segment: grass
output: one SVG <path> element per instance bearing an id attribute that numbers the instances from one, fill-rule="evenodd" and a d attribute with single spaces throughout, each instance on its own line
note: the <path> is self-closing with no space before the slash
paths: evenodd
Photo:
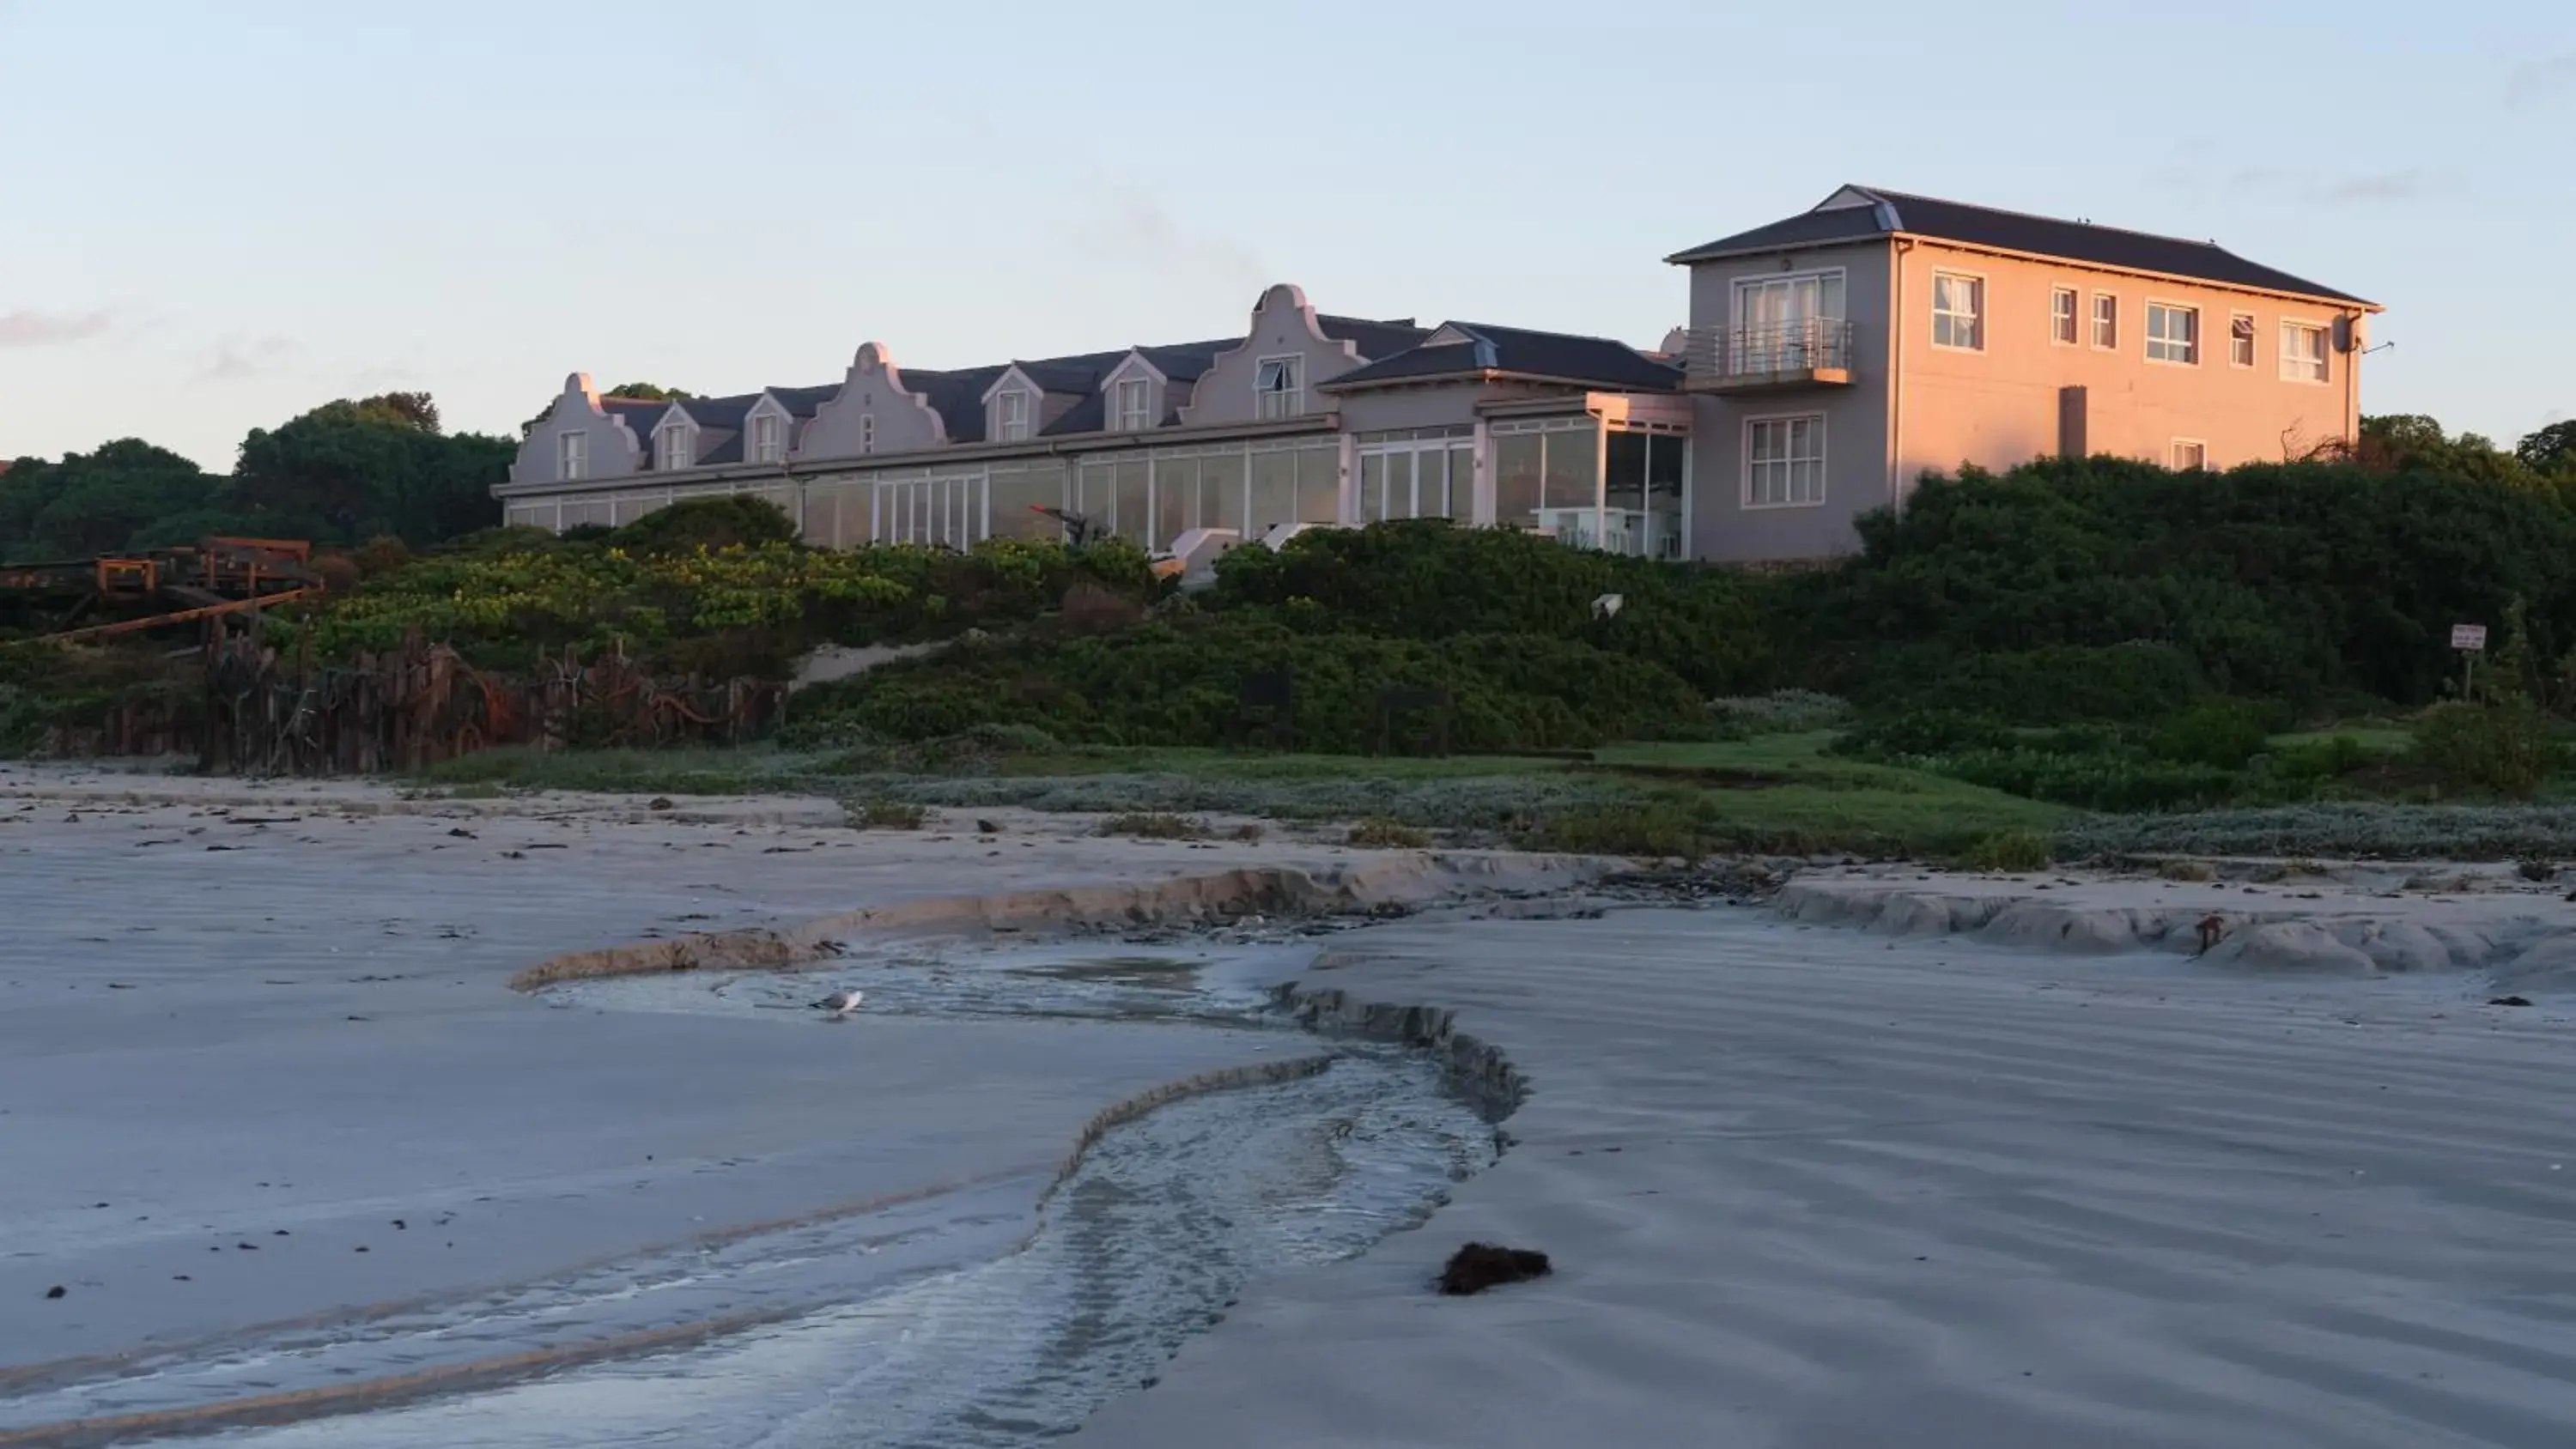
<path id="1" fill-rule="evenodd" d="M 816 793 L 844 799 L 857 827 L 918 829 L 918 811 L 1002 806 L 1105 815 L 1104 832 L 1177 840 L 1205 835 L 1204 816 L 1231 815 L 1289 822 L 1357 821 L 1352 844 L 1420 849 L 1436 830 L 1549 850 L 1646 856 L 1694 856 L 1726 850 L 1956 857 L 1995 837 L 2049 836 L 2080 813 L 1912 770 L 1824 756 L 1832 731 L 1818 730 L 1722 743 L 1625 745 L 1595 752 L 1590 760 L 1522 757 L 1362 757 L 1158 748 L 938 748 L 796 752 L 772 748 L 572 751 L 492 750 L 420 771 L 420 784 L 461 792 L 560 790 L 663 794 Z"/>

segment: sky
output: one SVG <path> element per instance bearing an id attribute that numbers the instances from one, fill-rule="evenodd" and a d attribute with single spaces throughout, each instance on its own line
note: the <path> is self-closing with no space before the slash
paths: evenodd
<path id="1" fill-rule="evenodd" d="M 1648 347 L 1686 319 L 1686 278 L 1663 255 L 1809 207 L 1846 181 L 2197 238 L 2386 305 L 2363 378 L 2365 412 L 2422 412 L 2507 442 L 2576 410 L 2576 7 L 2559 0 L 2282 0 L 1775 4 L 1633 0 L 1610 9 L 1526 0 L 1303 0 L 1283 6 L 762 0 L 758 5 L 462 0 L 385 7 L 319 0 L 0 0 L 0 457 L 51 456 L 137 435 L 227 470 L 243 435 L 336 397 L 427 389 L 452 428 L 512 433 L 576 372 L 717 393 L 837 381 L 861 341 L 881 340 L 903 365 L 938 367 L 1239 334 L 1265 285 L 1290 280 L 1332 314 L 1479 321 L 1613 336 Z"/>

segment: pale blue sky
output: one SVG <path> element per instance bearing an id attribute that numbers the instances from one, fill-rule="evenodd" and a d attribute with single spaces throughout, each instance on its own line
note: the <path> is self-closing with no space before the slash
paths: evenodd
<path id="1" fill-rule="evenodd" d="M 1299 0 L 1287 6 L 773 0 L 747 5 L 445 0 L 389 8 L 326 0 L 0 0 L 0 456 L 48 455 L 139 434 L 226 468 L 242 433 L 336 396 L 425 387 L 455 426 L 511 432 L 575 370 L 716 392 L 834 380 L 869 337 L 914 366 L 956 365 L 1237 332 L 1264 283 L 1292 280 L 1333 313 L 1473 319 L 1654 341 L 1685 317 L 1685 279 L 1661 255 L 1809 206 L 1846 180 L 2197 237 L 2386 304 L 2364 383 L 2366 411 L 2419 411 L 2508 440 L 2576 409 L 2576 6 L 2539 0 L 2204 0 L 1797 5 Z"/>

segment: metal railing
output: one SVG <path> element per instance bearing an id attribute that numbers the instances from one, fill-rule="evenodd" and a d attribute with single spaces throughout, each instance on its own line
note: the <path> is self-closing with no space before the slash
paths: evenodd
<path id="1" fill-rule="evenodd" d="M 1826 369 L 1849 369 L 1853 353 L 1853 324 L 1846 319 L 1810 318 L 1753 327 L 1687 329 L 1686 370 L 1691 376 L 1715 379 L 1761 376 Z"/>

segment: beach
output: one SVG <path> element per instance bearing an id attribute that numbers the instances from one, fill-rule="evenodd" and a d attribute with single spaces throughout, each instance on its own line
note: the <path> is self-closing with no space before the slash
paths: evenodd
<path id="1" fill-rule="evenodd" d="M 417 799 L 377 787 L 243 784 L 17 768 L 1 774 L 0 1216 L 15 1242 L 0 1271 L 1 1444 L 86 1442 L 64 1424 L 291 1393 L 219 1346 L 286 1343 L 362 1392 L 241 1421 L 357 1433 L 344 1412 L 470 1413 L 555 1384 L 685 1382 L 714 1353 L 816 1351 L 800 1378 L 861 1377 L 797 1326 L 1044 1245 L 1041 1205 L 1122 1103 L 1148 1123 L 1175 1085 L 1293 1091 L 1291 1063 L 1391 1028 L 1526 1089 L 1499 1125 L 1498 1151 L 1361 1236 L 1259 1263 L 1158 1370 L 1106 1399 L 1078 1436 L 1096 1444 L 2557 1445 L 2576 1410 L 2576 1029 L 2553 962 L 2576 906 L 2512 878 L 2356 872 L 2300 884 L 1952 876 L 1806 861 L 1762 904 L 1682 906 L 1606 885 L 1613 864 L 1348 850 L 1325 835 L 1180 843 L 1104 839 L 1068 817 L 943 818 L 921 832 L 852 831 L 823 800 Z M 792 976 L 704 969 L 513 988 L 535 966 L 724 940 L 831 944 Z M 1179 1024 L 1084 993 L 1144 955 L 1188 963 L 1219 1012 Z M 1441 1258 L 1471 1238 L 1548 1252 L 1554 1273 L 1470 1299 L 1430 1292 Z M 842 1443 L 868 1409 L 822 1382 L 813 1425 L 703 1423 L 692 1442 Z M 1233 1129 L 1175 1115 L 1092 1165 L 1102 1185 Z M 485 1352 L 430 1354 L 384 1324 L 499 1323 Z M 872 980 L 891 1014 L 822 1023 L 806 993 Z M 1310 929 L 1223 903 L 1248 883 L 1315 916 Z M 961 1013 L 946 1003 L 1035 1000 L 1072 979 L 1062 1014 Z M 1227 1014 L 1277 994 L 1309 1028 Z M 524 1442 L 492 1428 L 398 1442 Z M 996 961 L 1019 974 L 1000 997 L 975 973 Z M 431 1377 L 368 1401 L 364 1385 Z"/>

